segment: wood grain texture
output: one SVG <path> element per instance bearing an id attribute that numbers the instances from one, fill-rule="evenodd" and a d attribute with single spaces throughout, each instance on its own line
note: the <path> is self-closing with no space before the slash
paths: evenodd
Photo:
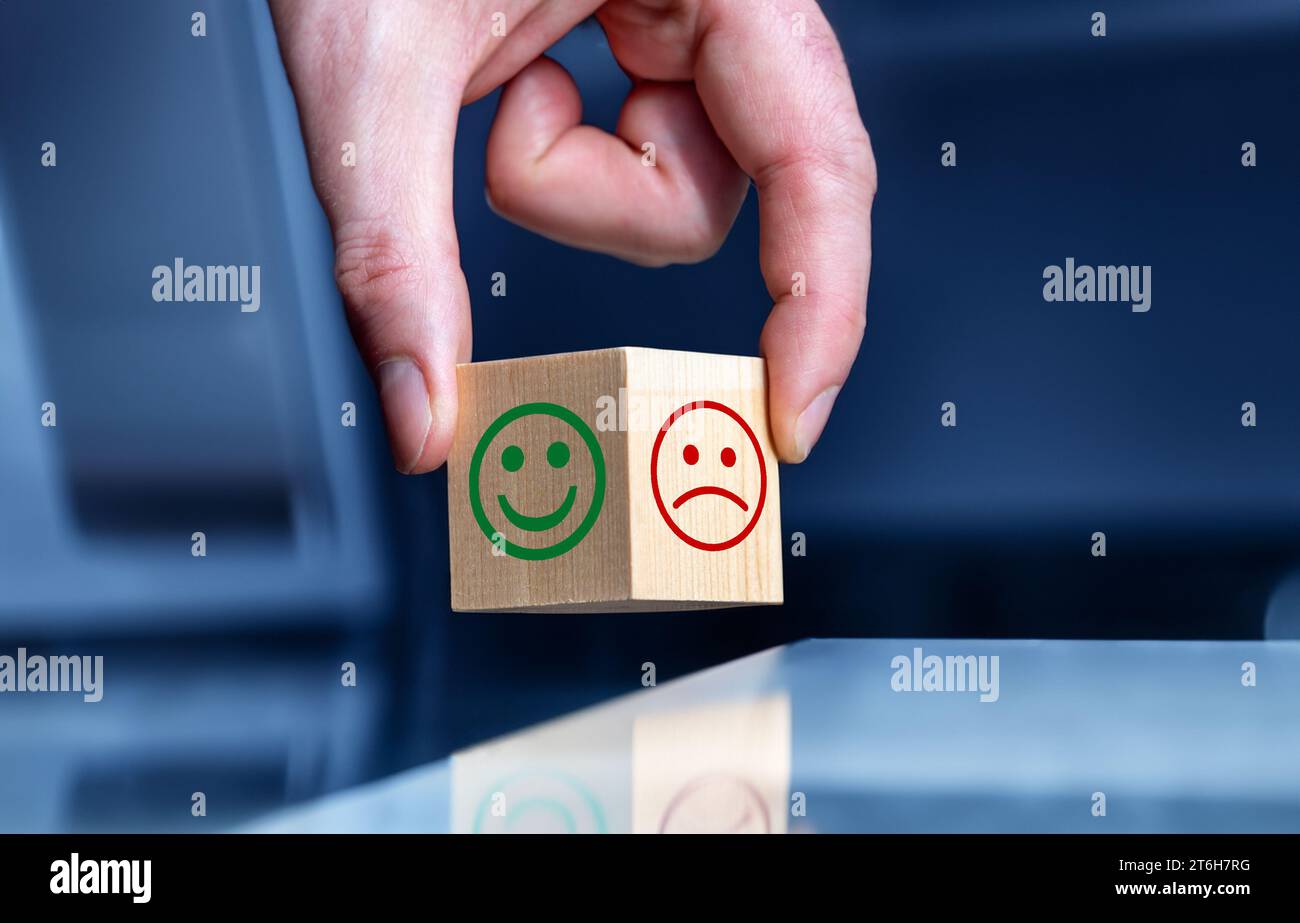
<path id="1" fill-rule="evenodd" d="M 456 611 L 667 611 L 782 602 L 779 483 L 767 418 L 765 368 L 761 359 L 633 348 L 618 348 L 457 366 L 461 409 L 448 463 L 452 606 Z M 599 483 L 598 468 L 603 466 L 604 484 L 598 514 L 583 528 Z"/>
<path id="2" fill-rule="evenodd" d="M 765 365 L 762 359 L 634 348 L 627 353 L 628 389 L 632 404 L 644 406 L 648 427 L 628 427 L 628 445 L 633 598 L 669 602 L 751 604 L 783 602 L 778 466 L 768 424 Z M 652 467 L 657 477 L 663 509 L 650 488 Z M 730 409 L 752 430 L 753 440 L 737 420 L 711 404 Z M 737 499 L 707 492 L 689 498 L 689 491 L 722 489 Z M 749 533 L 733 547 L 719 548 L 740 535 L 752 521 Z M 652 466 L 653 446 L 658 439 L 661 447 Z M 665 513 L 678 525 L 681 535 L 667 523 Z M 766 475 L 766 489 L 761 488 L 760 468 Z M 709 547 L 695 547 L 687 538 Z"/>

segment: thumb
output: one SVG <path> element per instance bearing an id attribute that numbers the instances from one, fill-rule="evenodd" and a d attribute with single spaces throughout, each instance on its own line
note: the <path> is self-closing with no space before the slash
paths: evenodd
<path id="1" fill-rule="evenodd" d="M 469 360 L 471 337 L 468 291 L 460 268 L 452 205 L 453 147 L 463 88 L 435 52 L 440 37 L 432 21 L 421 22 L 403 5 L 375 4 L 364 7 L 276 0 L 271 4 L 284 62 L 296 97 L 316 190 L 329 219 L 335 243 L 335 274 L 355 341 L 379 391 L 394 462 L 403 473 L 424 473 L 445 462 L 456 421 L 455 363 Z"/>

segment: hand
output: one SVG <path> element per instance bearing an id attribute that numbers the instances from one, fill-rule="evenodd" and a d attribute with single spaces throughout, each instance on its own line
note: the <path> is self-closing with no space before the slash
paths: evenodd
<path id="1" fill-rule="evenodd" d="M 296 97 L 316 188 L 333 228 L 337 278 L 356 342 L 378 385 L 395 462 L 404 473 L 426 472 L 443 464 L 458 413 L 454 364 L 470 360 L 469 294 L 460 267 L 452 204 L 453 142 L 460 108 L 506 83 L 487 145 L 488 198 L 499 214 L 555 240 L 652 266 L 704 260 L 718 249 L 739 211 L 751 177 L 759 189 L 761 269 L 774 304 L 759 341 L 769 369 L 770 415 L 777 451 L 784 461 L 802 461 L 817 440 L 862 342 L 870 261 L 870 210 L 876 187 L 875 162 L 837 41 L 816 5 L 778 0 L 451 0 L 270 0 L 280 45 Z M 614 135 L 580 124 L 581 98 L 566 71 L 540 53 L 594 11 L 620 64 L 635 80 Z M 340 151 L 348 140 L 356 144 L 356 166 L 343 167 Z M 644 140 L 656 143 L 656 169 L 642 166 Z M 492 34 L 497 12 L 504 14 L 505 37 Z M 796 34 L 794 13 L 803 13 L 803 35 Z M 793 294 L 798 273 L 807 292 Z"/>

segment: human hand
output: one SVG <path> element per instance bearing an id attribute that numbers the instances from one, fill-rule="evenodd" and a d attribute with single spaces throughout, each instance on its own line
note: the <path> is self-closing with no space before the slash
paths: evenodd
<path id="1" fill-rule="evenodd" d="M 333 228 L 337 278 L 355 340 L 379 390 L 395 462 L 404 473 L 424 473 L 444 463 L 458 413 L 454 364 L 470 359 L 471 322 L 452 209 L 453 149 L 459 109 L 505 84 L 487 147 L 487 188 L 492 208 L 514 222 L 560 242 L 652 266 L 701 261 L 717 251 L 741 208 L 751 177 L 759 189 L 761 270 L 774 304 L 759 341 L 769 373 L 769 413 L 778 455 L 787 462 L 803 461 L 818 438 L 861 343 L 870 264 L 870 210 L 876 187 L 875 163 L 837 40 L 814 3 L 771 0 L 462 0 L 269 0 L 282 53 L 296 97 L 315 187 Z M 614 135 L 580 124 L 581 97 L 564 69 L 540 53 L 594 11 L 618 62 L 634 81 Z M 656 170 L 643 167 L 642 142 L 656 145 Z M 342 166 L 343 143 L 356 144 L 356 166 Z"/>

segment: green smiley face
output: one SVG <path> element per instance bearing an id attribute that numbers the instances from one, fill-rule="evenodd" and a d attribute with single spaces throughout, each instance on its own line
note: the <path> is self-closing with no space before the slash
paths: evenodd
<path id="1" fill-rule="evenodd" d="M 557 538 L 551 544 L 541 547 L 526 547 L 507 540 L 503 543 L 506 555 L 525 560 L 544 560 L 556 557 L 572 549 L 587 535 L 599 516 L 605 490 L 606 475 L 603 454 L 593 432 L 577 414 L 558 404 L 538 402 L 520 405 L 505 412 L 490 424 L 476 445 L 469 467 L 468 484 L 471 509 L 480 528 L 490 541 L 497 541 L 501 533 L 494 527 L 485 510 L 480 489 L 482 470 L 489 446 L 506 427 L 520 419 L 536 415 L 552 417 L 566 424 L 572 432 L 573 439 L 564 438 L 551 442 L 545 453 L 545 460 L 551 468 L 561 472 L 568 469 L 573 450 L 584 445 L 590 456 L 594 475 L 592 498 L 586 512 L 571 531 L 564 532 L 562 525 L 571 519 L 578 496 L 577 483 L 569 484 L 557 506 L 550 512 L 538 515 L 527 515 L 515 509 L 505 491 L 497 495 L 497 504 L 504 519 L 518 530 L 530 533 L 556 532 Z M 497 460 L 506 475 L 526 476 L 528 460 L 523 449 L 512 443 L 505 446 Z"/>

